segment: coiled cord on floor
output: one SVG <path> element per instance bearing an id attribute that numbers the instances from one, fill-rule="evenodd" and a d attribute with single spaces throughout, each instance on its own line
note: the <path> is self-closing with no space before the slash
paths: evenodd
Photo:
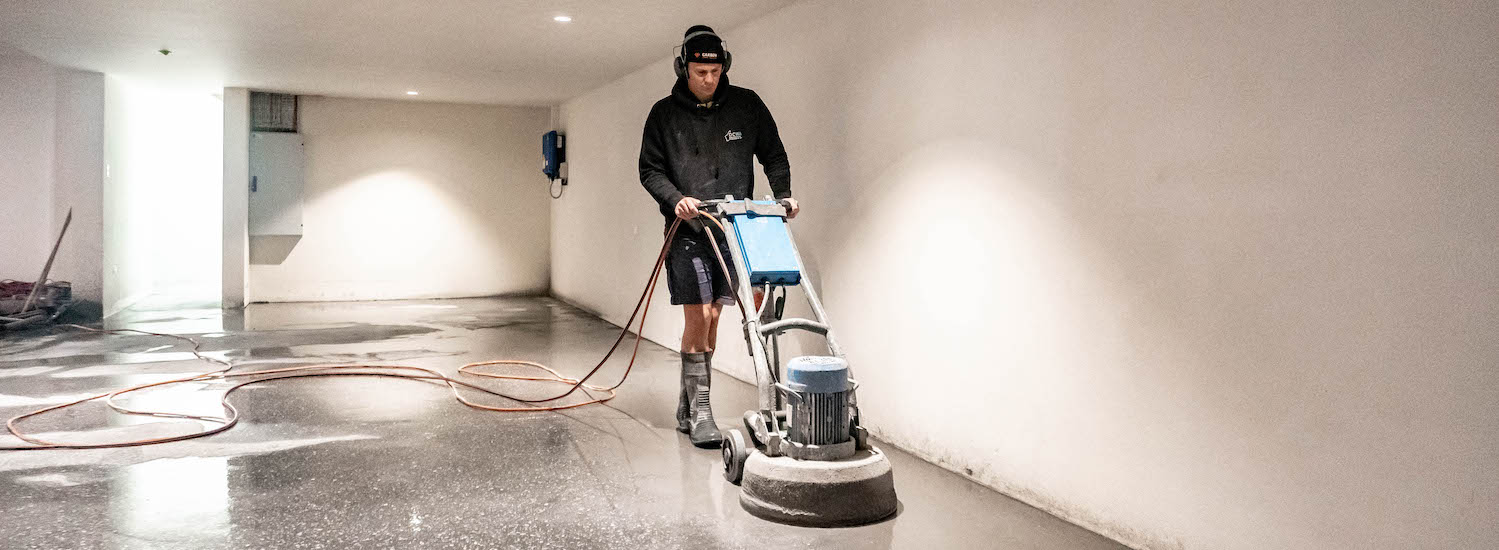
<path id="1" fill-rule="evenodd" d="M 567 384 L 569 389 L 555 396 L 536 399 L 521 398 L 448 376 L 428 368 L 402 365 L 346 364 L 323 364 L 231 373 L 235 366 L 232 362 L 204 355 L 199 341 L 188 337 L 129 329 L 103 330 L 75 325 L 69 327 L 97 333 L 114 334 L 131 333 L 177 339 L 191 344 L 194 357 L 205 362 L 222 365 L 219 369 L 190 376 L 131 386 L 36 410 L 10 418 L 5 425 L 10 434 L 32 445 L 0 447 L 0 450 L 97 449 L 143 446 L 204 437 L 226 431 L 238 423 L 241 414 L 228 397 L 243 386 L 274 380 L 340 376 L 376 376 L 441 382 L 449 388 L 457 401 L 472 408 L 498 412 L 530 412 L 563 410 L 609 401 L 628 377 L 637 358 L 651 298 L 671 243 L 682 222 L 679 218 L 671 225 L 642 295 L 612 346 L 593 368 L 581 378 L 569 378 L 540 363 L 516 360 L 482 361 L 461 366 L 457 372 L 475 377 L 517 381 Z M 120 414 L 200 421 L 218 425 L 205 430 L 176 436 L 103 443 L 64 443 L 45 440 L 20 430 L 19 424 L 27 419 L 66 409 L 100 399 L 113 411 Z M 229 387 L 220 398 L 225 415 L 216 416 L 130 409 L 115 402 L 116 397 L 149 388 L 188 382 L 223 381 L 245 377 L 256 377 Z M 617 383 L 606 386 L 588 384 L 617 350 L 639 315 L 635 344 L 627 367 Z M 496 365 L 510 365 L 542 370 L 550 375 L 528 376 L 480 372 L 473 369 Z M 469 399 L 460 392 L 460 387 L 528 405 L 503 407 L 483 404 Z M 732 277 L 711 230 L 704 230 L 727 281 Z M 545 404 L 565 398 L 581 390 L 589 400 L 565 404 Z M 700 212 L 700 216 L 712 222 L 722 231 L 724 226 L 709 214 Z M 742 315 L 747 323 L 748 314 L 741 300 L 737 300 Z M 591 392 L 603 392 L 598 397 Z"/>

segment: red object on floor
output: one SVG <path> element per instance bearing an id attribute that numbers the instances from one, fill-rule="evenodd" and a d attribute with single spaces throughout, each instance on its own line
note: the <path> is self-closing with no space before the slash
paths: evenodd
<path id="1" fill-rule="evenodd" d="M 23 282 L 11 280 L 0 281 L 0 299 L 15 298 L 24 299 L 31 291 L 34 285 L 34 282 Z"/>

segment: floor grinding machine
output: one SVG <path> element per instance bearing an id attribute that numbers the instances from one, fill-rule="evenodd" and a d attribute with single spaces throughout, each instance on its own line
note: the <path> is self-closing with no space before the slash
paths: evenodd
<path id="1" fill-rule="evenodd" d="M 730 197 L 704 202 L 703 211 L 727 223 L 727 238 L 734 266 L 750 284 L 741 284 L 737 292 L 742 304 L 755 304 L 754 290 L 764 292 L 758 311 L 747 319 L 744 329 L 748 349 L 754 364 L 759 408 L 743 414 L 744 429 L 727 430 L 722 447 L 726 479 L 741 486 L 740 505 L 753 515 L 769 520 L 805 526 L 844 526 L 871 523 L 894 515 L 898 506 L 889 459 L 869 443 L 866 430 L 861 426 L 856 394 L 858 387 L 792 239 L 783 205 L 773 201 L 736 200 Z M 781 366 L 779 338 L 789 331 L 804 331 L 822 336 L 829 354 L 823 356 L 798 356 Z M 786 290 L 799 286 L 815 319 L 783 319 Z"/>

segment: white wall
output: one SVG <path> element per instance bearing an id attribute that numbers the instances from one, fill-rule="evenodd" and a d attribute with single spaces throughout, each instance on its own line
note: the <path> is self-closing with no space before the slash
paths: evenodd
<path id="1" fill-rule="evenodd" d="M 222 100 L 205 90 L 171 88 L 111 76 L 106 79 L 106 133 L 104 147 L 108 174 L 105 187 L 105 266 L 108 279 L 105 315 L 111 315 L 155 293 L 177 302 L 215 301 L 219 298 L 222 184 Z"/>
<path id="2" fill-rule="evenodd" d="M 53 164 L 52 239 L 59 232 L 70 211 L 72 215 L 63 246 L 58 252 L 50 279 L 71 281 L 75 304 L 72 308 L 86 320 L 102 317 L 104 277 L 103 254 L 103 218 L 105 77 L 100 73 L 61 69 L 58 72 Z"/>
<path id="3" fill-rule="evenodd" d="M 0 240 L 0 258 L 4 259 L 4 269 L 0 277 L 33 281 L 41 271 L 55 235 L 50 236 L 52 165 L 56 95 L 55 68 L 40 60 L 22 55 L 0 56 L 0 108 L 0 143 L 6 144 L 0 150 L 0 189 L 4 198 L 0 203 L 0 219 L 5 220 L 7 238 Z"/>
<path id="4" fill-rule="evenodd" d="M 102 299 L 101 238 L 102 182 L 103 75 L 60 68 L 15 50 L 0 50 L 0 224 L 5 236 L 0 241 L 0 279 L 35 280 L 40 274 L 70 208 L 74 216 L 48 278 L 72 283 L 76 311 L 86 318 L 98 318 Z"/>
<path id="5" fill-rule="evenodd" d="M 222 137 L 223 149 L 221 156 L 223 161 L 222 188 L 223 213 L 221 219 L 221 306 L 228 309 L 241 308 L 247 303 L 246 298 L 248 271 L 248 202 L 249 169 L 248 148 L 250 132 L 249 90 L 245 88 L 224 88 L 221 97 L 223 102 Z"/>
<path id="6" fill-rule="evenodd" d="M 549 216 L 546 180 L 540 172 L 539 141 L 549 122 L 547 109 L 315 97 L 303 97 L 300 114 L 305 153 L 304 235 L 287 254 L 285 239 L 250 239 L 249 300 L 254 301 L 360 300 L 458 297 L 546 291 L 549 279 Z"/>
<path id="7" fill-rule="evenodd" d="M 670 86 L 670 64 L 658 63 L 561 106 L 558 129 L 566 134 L 569 181 L 560 200 L 552 200 L 552 294 L 619 324 L 624 324 L 650 273 L 662 243 L 663 220 L 654 202 L 640 185 L 636 170 L 641 133 L 645 114 Z M 646 336 L 669 347 L 679 348 L 683 321 L 679 308 L 672 308 L 663 279 L 652 301 Z"/>
<path id="8" fill-rule="evenodd" d="M 795 192 L 806 210 L 793 225 L 859 378 L 865 415 L 878 436 L 1007 493 L 1131 545 L 1144 548 L 1483 548 L 1499 546 L 1499 342 L 1499 161 L 1499 7 L 1492 3 L 1302 2 L 1239 3 L 945 2 L 806 1 L 724 33 L 736 56 L 733 82 L 756 89 L 775 113 L 790 154 Z M 641 126 L 651 103 L 668 92 L 671 72 L 664 60 L 564 105 L 572 180 L 565 198 L 553 203 L 553 293 L 622 323 L 660 244 L 659 218 L 635 174 Z M 647 337 L 675 346 L 682 322 L 660 291 Z M 743 378 L 747 373 L 737 323 L 724 323 L 719 366 Z"/>

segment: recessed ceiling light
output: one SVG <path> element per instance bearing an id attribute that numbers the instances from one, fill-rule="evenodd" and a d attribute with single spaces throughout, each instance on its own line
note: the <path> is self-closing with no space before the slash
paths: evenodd
<path id="1" fill-rule="evenodd" d="M 555 22 L 563 22 L 563 23 L 572 21 L 572 17 L 565 15 L 558 15 L 553 18 Z"/>
<path id="2" fill-rule="evenodd" d="M 407 91 L 406 94 L 409 95 L 414 96 L 419 95 L 418 91 L 411 90 L 413 91 Z"/>

